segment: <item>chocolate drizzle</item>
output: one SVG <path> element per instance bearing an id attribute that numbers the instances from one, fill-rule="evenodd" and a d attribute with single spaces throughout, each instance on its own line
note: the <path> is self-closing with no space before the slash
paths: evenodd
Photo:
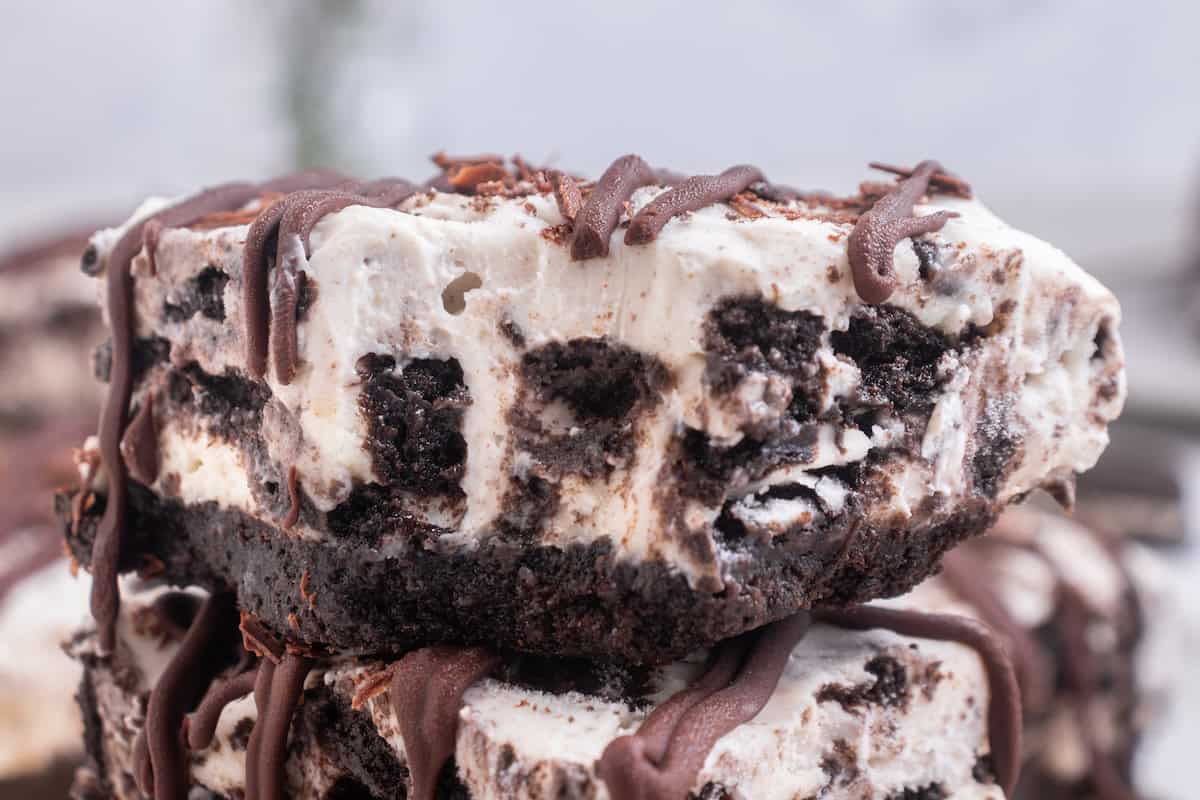
<path id="1" fill-rule="evenodd" d="M 254 687 L 254 697 L 258 715 L 251 733 L 246 754 L 246 800 L 283 800 L 285 787 L 284 774 L 287 740 L 295 710 L 299 703 L 305 681 L 312 666 L 312 660 L 302 655 L 287 652 L 277 665 L 269 658 L 261 659 Z"/>
<path id="2" fill-rule="evenodd" d="M 630 245 L 646 244 L 654 240 L 669 220 L 681 214 L 700 209 L 712 204 L 725 201 L 754 184 L 765 180 L 760 170 L 747 164 L 732 167 L 717 175 L 701 175 L 688 178 L 676 187 L 661 194 L 641 209 L 632 219 L 625 235 L 625 244 Z"/>
<path id="3" fill-rule="evenodd" d="M 154 394 L 148 391 L 143 398 L 138 412 L 128 426 L 122 439 L 122 453 L 129 476 L 145 485 L 152 485 L 157 479 L 159 467 L 157 437 L 154 419 Z"/>
<path id="4" fill-rule="evenodd" d="M 194 712 L 187 718 L 186 733 L 187 744 L 193 750 L 201 750 L 207 748 L 212 742 L 222 713 L 228 705 L 250 694 L 254 689 L 258 676 L 257 668 L 237 672 L 233 676 L 214 683 L 206 693 Z"/>
<path id="5" fill-rule="evenodd" d="M 933 174 L 942 172 L 940 165 L 934 161 L 923 161 L 890 192 L 882 197 L 868 210 L 860 216 L 848 239 L 848 257 L 856 290 L 864 303 L 877 304 L 885 302 L 897 287 L 894 269 L 894 250 L 901 240 L 920 234 L 940 230 L 955 213 L 943 211 L 918 218 L 911 216 L 915 203 L 928 191 Z"/>
<path id="6" fill-rule="evenodd" d="M 186 713 L 197 700 L 219 668 L 219 659 L 226 651 L 218 645 L 231 627 L 234 616 L 234 600 L 230 595 L 215 595 L 204 600 L 184 636 L 181 644 L 150 693 L 145 724 L 135 744 L 135 776 L 142 792 L 159 800 L 185 800 L 189 789 L 188 762 L 180 731 Z M 162 606 L 180 595 L 161 596 L 154 606 L 165 619 L 168 615 Z"/>
<path id="7" fill-rule="evenodd" d="M 1028 711 L 1043 711 L 1052 697 L 1053 687 L 1049 681 L 1050 670 L 1032 633 L 1017 622 L 1008 611 L 987 579 L 988 571 L 986 564 L 969 548 L 960 547 L 946 554 L 943 560 L 942 578 L 951 590 L 970 605 L 979 618 L 1005 639 L 1021 691 L 1023 707 Z"/>
<path id="8" fill-rule="evenodd" d="M 301 504 L 297 467 L 291 466 L 287 474 L 287 489 L 289 505 L 288 511 L 281 523 L 281 527 L 286 530 L 293 528 L 300 518 Z"/>
<path id="9" fill-rule="evenodd" d="M 101 417 L 99 433 L 102 462 L 108 474 L 109 496 L 97 533 L 92 558 L 93 582 L 91 594 L 91 611 L 98 624 L 101 650 L 111 651 L 115 643 L 115 626 L 119 604 L 117 577 L 128 505 L 127 473 L 121 449 L 133 387 L 132 352 L 133 339 L 132 298 L 133 285 L 132 260 L 142 247 L 142 230 L 147 222 L 153 221 L 165 227 L 187 226 L 214 212 L 238 209 L 258 196 L 259 189 L 250 183 L 232 183 L 213 188 L 159 212 L 128 229 L 114 247 L 108 258 L 106 281 L 106 299 L 112 337 L 112 361 L 108 394 Z"/>
<path id="10" fill-rule="evenodd" d="M 247 369 L 254 378 L 263 378 L 269 350 L 278 381 L 286 385 L 294 378 L 298 359 L 296 323 L 304 266 L 311 254 L 310 235 L 313 228 L 325 216 L 352 205 L 393 208 L 418 190 L 405 180 L 390 178 L 361 184 L 348 181 L 336 175 L 320 173 L 311 181 L 320 187 L 294 191 L 263 209 L 250 226 L 243 252 L 243 299 L 244 303 Z M 275 268 L 273 281 L 268 291 L 268 274 L 273 263 Z M 274 260 L 267 258 L 273 244 Z"/>
<path id="11" fill-rule="evenodd" d="M 1135 800 L 1138 796 L 1128 782 L 1128 753 L 1108 752 L 1097 738 L 1098 725 L 1090 716 L 1103 679 L 1087 634 L 1092 612 L 1086 599 L 1065 577 L 1054 561 L 1033 539 L 1031 531 L 1023 530 L 1010 519 L 1001 522 L 988 536 L 972 544 L 972 548 L 1008 547 L 1030 554 L 1043 562 L 1055 578 L 1053 626 L 1061 659 L 1060 680 L 1065 685 L 1079 730 L 1088 750 L 1090 762 L 1086 780 L 1097 794 L 1097 800 Z M 983 618 L 1010 639 L 1018 668 L 1025 708 L 1032 713 L 1046 712 L 1052 699 L 1052 670 L 1032 631 L 1024 629 L 1008 615 L 994 585 L 980 581 L 985 569 L 981 566 L 965 566 L 967 559 L 982 564 L 982 559 L 960 548 L 947 556 L 944 575 L 951 590 L 978 610 Z M 1140 635 L 1141 620 L 1135 589 L 1118 558 L 1115 545 L 1097 536 L 1104 551 L 1124 580 L 1126 593 L 1134 612 L 1134 626 Z M 1132 685 L 1118 690 L 1133 693 Z M 1024 669 L 1020 667 L 1025 659 L 1029 659 Z"/>
<path id="12" fill-rule="evenodd" d="M 974 649 L 982 659 L 989 683 L 988 735 L 993 766 L 999 784 L 1007 796 L 1012 794 L 1020 771 L 1022 728 L 1021 699 L 1015 672 L 1006 650 L 998 637 L 985 625 L 970 618 L 944 614 L 928 614 L 915 611 L 871 606 L 860 606 L 846 609 L 829 609 L 815 612 L 814 617 L 821 622 L 852 630 L 884 628 L 905 636 L 960 643 Z"/>
<path id="13" fill-rule="evenodd" d="M 410 800 L 434 800 L 437 781 L 442 768 L 453 753 L 463 694 L 470 686 L 493 670 L 500 662 L 499 657 L 486 648 L 431 647 L 409 653 L 396 665 L 389 689 L 389 698 L 400 725 L 411 779 Z"/>
<path id="14" fill-rule="evenodd" d="M 637 189 L 658 181 L 655 172 L 637 155 L 626 155 L 613 162 L 593 188 L 587 201 L 574 220 L 574 232 L 571 244 L 571 259 L 578 261 L 607 256 L 609 251 L 609 240 L 619 221 L 623 206 Z"/>
<path id="15" fill-rule="evenodd" d="M 635 735 L 620 737 L 609 744 L 596 766 L 598 776 L 605 782 L 614 800 L 677 800 L 686 797 L 716 740 L 753 718 L 764 707 L 777 686 L 791 652 L 810 627 L 810 615 L 800 614 L 718 645 L 710 667 L 692 687 L 676 694 L 653 711 Z"/>

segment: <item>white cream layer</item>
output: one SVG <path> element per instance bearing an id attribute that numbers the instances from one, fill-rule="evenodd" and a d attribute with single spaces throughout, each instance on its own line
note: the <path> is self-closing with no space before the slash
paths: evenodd
<path id="1" fill-rule="evenodd" d="M 296 437 L 267 444 L 273 456 L 296 466 L 302 486 L 319 508 L 332 509 L 357 483 L 374 481 L 354 364 L 366 353 L 392 353 L 401 366 L 415 358 L 458 359 L 472 400 L 464 417 L 466 511 L 449 540 L 468 546 L 491 529 L 520 463 L 511 457 L 507 411 L 518 401 L 520 353 L 497 330 L 502 319 L 519 324 L 531 348 L 553 341 L 602 336 L 658 358 L 672 371 L 676 382 L 656 409 L 640 421 L 639 448 L 631 464 L 604 480 L 563 480 L 558 516 L 546 528 L 545 545 L 612 537 L 630 558 L 662 557 L 694 580 L 720 569 L 668 536 L 656 496 L 663 484 L 668 442 L 688 425 L 727 445 L 740 439 L 744 427 L 772 413 L 752 375 L 739 388 L 740 403 L 717 402 L 704 379 L 703 321 L 716 302 L 733 295 L 761 295 L 785 310 L 818 313 L 832 330 L 844 330 L 860 303 L 852 286 L 845 245 L 850 224 L 784 216 L 794 210 L 763 204 L 768 216 L 748 221 L 720 203 L 671 221 L 653 245 L 626 247 L 616 231 L 608 257 L 575 264 L 565 246 L 542 234 L 562 220 L 550 195 L 505 199 L 438 194 L 414 197 L 399 211 L 354 206 L 327 217 L 314 229 L 307 273 L 318 287 L 318 298 L 299 327 L 301 370 L 291 385 L 268 382 Z M 996 322 L 999 308 L 1009 322 L 968 359 L 948 355 L 940 366 L 947 379 L 917 454 L 887 470 L 897 491 L 865 509 L 874 519 L 904 519 L 932 495 L 951 502 L 971 489 L 969 471 L 983 399 L 1015 409 L 1014 433 L 1021 439 L 1013 469 L 998 489 L 1002 501 L 1090 467 L 1107 442 L 1106 425 L 1123 403 L 1118 340 L 1113 339 L 1107 370 L 1091 359 L 1098 328 L 1114 331 L 1120 313 L 1114 297 L 1058 250 L 1001 222 L 978 202 L 939 196 L 916 213 L 950 210 L 960 215 L 927 239 L 939 244 L 941 265 L 934 280 L 920 280 L 916 253 L 907 239 L 895 249 L 899 288 L 889 302 L 953 337 Z M 135 260 L 139 334 L 167 336 L 177 363 L 195 360 L 210 374 L 243 367 L 240 251 L 247 227 L 208 231 L 166 230 L 160 241 L 155 279 Z M 183 324 L 161 320 L 162 300 L 210 263 L 229 273 L 223 323 L 196 317 Z M 800 470 L 854 462 L 903 434 L 903 421 L 892 420 L 887 432 L 820 452 L 815 462 L 792 465 Z M 834 353 L 826 335 L 817 356 L 827 378 L 822 407 L 858 388 L 858 369 Z M 233 468 L 224 487 L 199 474 L 195 493 L 263 517 Z M 692 528 L 705 530 L 720 508 L 695 504 L 684 515 Z M 636 209 L 662 189 L 646 187 L 634 195 Z M 477 288 L 445 301 L 444 292 L 477 284 Z M 832 442 L 835 430 L 826 425 L 821 438 Z"/>

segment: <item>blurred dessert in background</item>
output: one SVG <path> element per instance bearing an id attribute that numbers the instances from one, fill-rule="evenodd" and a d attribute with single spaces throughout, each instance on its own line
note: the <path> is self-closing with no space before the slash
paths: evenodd
<path id="1" fill-rule="evenodd" d="M 62 653 L 62 643 L 79 622 L 90 583 L 86 575 L 73 576 L 52 513 L 52 491 L 80 482 L 71 451 L 94 429 L 100 398 L 90 366 L 91 352 L 104 336 L 93 283 L 79 273 L 87 238 L 80 234 L 69 234 L 0 256 L 0 644 L 0 798 L 63 797 L 81 753 L 79 716 L 71 691 L 79 682 L 80 668 Z"/>
<path id="2" fill-rule="evenodd" d="M 1021 688 L 1025 717 L 1025 761 L 1016 800 L 1061 800 L 1066 797 L 1123 800 L 1139 796 L 1134 783 L 1136 750 L 1164 702 L 1178 667 L 1169 657 L 1182 626 L 1166 561 L 1122 532 L 1090 529 L 1058 513 L 1022 508 L 1008 511 L 988 535 L 969 541 L 946 556 L 943 572 L 921 586 L 901 602 L 947 604 L 986 623 L 1008 642 Z"/>

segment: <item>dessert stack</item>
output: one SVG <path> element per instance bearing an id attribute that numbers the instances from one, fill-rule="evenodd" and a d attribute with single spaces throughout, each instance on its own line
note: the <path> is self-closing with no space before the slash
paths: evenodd
<path id="1" fill-rule="evenodd" d="M 88 263 L 101 280 L 111 339 L 97 363 L 108 393 L 98 432 L 79 453 L 80 483 L 56 499 L 69 550 L 92 575 L 92 624 L 69 645 L 86 670 L 81 693 L 90 763 L 76 779 L 77 798 L 706 798 L 999 798 L 1014 795 L 1022 759 L 1023 709 L 1033 722 L 1073 719 L 1090 767 L 1062 779 L 1126 784 L 1125 742 L 1097 739 L 1089 720 L 1137 644 L 1139 627 L 1125 616 L 1133 589 L 1082 587 L 1061 559 L 1061 526 L 1022 518 L 977 541 L 1009 505 L 1042 488 L 1069 506 L 1074 478 L 1097 460 L 1125 395 L 1115 298 L 1058 250 L 1003 223 L 973 198 L 969 184 L 932 162 L 893 168 L 849 198 L 787 189 L 744 164 L 714 175 L 684 176 L 624 155 L 594 181 L 500 156 L 438 157 L 438 174 L 422 184 L 309 171 L 262 183 L 228 183 L 176 201 L 147 201 L 124 226 L 94 235 Z M 1096 573 L 1127 581 L 1116 551 L 1095 547 Z M 1041 605 L 1030 611 L 1027 573 L 1041 580 Z M 1094 655 L 1091 627 L 1105 623 L 1113 634 Z M 1048 650 L 1031 630 L 1062 634 Z"/>

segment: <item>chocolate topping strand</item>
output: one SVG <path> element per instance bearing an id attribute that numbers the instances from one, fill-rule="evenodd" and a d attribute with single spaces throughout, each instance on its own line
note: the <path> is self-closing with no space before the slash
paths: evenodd
<path id="1" fill-rule="evenodd" d="M 258 767 L 261 762 L 262 736 L 263 729 L 261 725 L 265 711 L 269 704 L 271 695 L 276 663 L 269 658 L 261 658 L 256 674 L 253 693 L 257 716 L 246 746 L 245 791 L 245 800 L 259 797 L 260 783 L 260 771 Z"/>
<path id="2" fill-rule="evenodd" d="M 217 669 L 216 662 L 221 649 L 215 646 L 233 623 L 234 601 L 232 595 L 214 595 L 205 599 L 186 633 L 181 644 L 150 693 L 145 723 L 135 750 L 140 757 L 135 771 L 141 790 L 157 800 L 186 800 L 189 788 L 188 763 L 180 733 L 185 714 L 203 691 Z"/>
<path id="3" fill-rule="evenodd" d="M 437 781 L 442 768 L 453 753 L 463 695 L 468 688 L 497 667 L 501 658 L 486 648 L 476 647 L 467 648 L 439 646 L 421 649 L 408 654 L 397 663 L 389 689 L 389 698 L 403 737 L 411 781 L 409 800 L 434 800 Z"/>
<path id="4" fill-rule="evenodd" d="M 852 630 L 887 629 L 904 636 L 960 643 L 975 650 L 982 660 L 989 683 L 988 735 L 994 769 L 999 784 L 1007 796 L 1011 796 L 1020 773 L 1022 730 L 1021 698 L 1014 669 L 1003 644 L 988 626 L 970 618 L 945 614 L 928 614 L 916 611 L 870 606 L 861 606 L 845 609 L 828 609 L 814 612 L 815 618 L 821 622 Z"/>
<path id="5" fill-rule="evenodd" d="M 261 209 L 251 224 L 243 248 L 243 311 L 247 341 L 247 370 L 253 378 L 261 379 L 266 372 L 270 308 L 267 299 L 267 252 L 274 249 L 279 224 L 287 205 L 285 196 Z M 334 172 L 319 170 L 279 178 L 265 183 L 261 187 L 264 191 L 289 193 L 344 185 L 348 179 Z"/>
<path id="6" fill-rule="evenodd" d="M 655 183 L 657 179 L 654 171 L 638 155 L 626 155 L 613 162 L 603 174 L 575 219 L 571 253 L 572 259 L 578 261 L 607 256 L 609 251 L 609 240 L 619 221 L 624 204 L 638 188 Z"/>
<path id="7" fill-rule="evenodd" d="M 260 704 L 260 685 L 256 681 L 255 692 L 258 715 L 251 736 L 251 742 L 256 742 L 253 760 L 248 746 L 247 754 L 246 800 L 283 800 L 285 793 L 284 765 L 286 760 L 286 747 L 293 717 L 303 691 L 304 683 L 312 667 L 312 661 L 303 656 L 288 652 L 278 665 L 268 668 L 265 706 Z M 251 792 L 251 776 L 258 774 Z M 270 660 L 263 660 L 264 667 Z"/>
<path id="8" fill-rule="evenodd" d="M 298 359 L 296 320 L 304 265 L 311 254 L 310 232 L 325 216 L 352 205 L 392 208 L 419 190 L 400 178 L 387 178 L 358 185 L 332 173 L 320 173 L 312 179 L 334 182 L 334 188 L 306 188 L 295 191 L 263 209 L 250 226 L 243 252 L 243 301 L 245 325 L 247 371 L 258 380 L 265 375 L 269 351 L 279 381 L 286 385 L 294 378 Z M 274 277 L 268 290 L 269 261 L 267 255 L 273 242 L 275 248 Z"/>
<path id="9" fill-rule="evenodd" d="M 157 480 L 159 465 L 159 455 L 153 408 L 153 393 L 147 391 L 137 413 L 129 424 L 122 439 L 122 453 L 130 476 L 144 485 L 150 486 Z"/>
<path id="10" fill-rule="evenodd" d="M 748 165 L 738 165 L 728 169 L 718 175 L 701 175 L 688 178 L 674 188 L 662 193 L 640 210 L 631 221 L 624 238 L 626 245 L 646 244 L 654 240 L 668 222 L 676 216 L 725 201 L 757 182 L 765 181 L 762 172 L 758 168 Z"/>
<path id="11" fill-rule="evenodd" d="M 211 686 L 195 710 L 187 719 L 187 744 L 191 750 L 203 750 L 212 743 L 222 713 L 228 705 L 248 695 L 253 691 L 258 677 L 257 670 L 251 669 L 215 683 Z"/>
<path id="12" fill-rule="evenodd" d="M 810 628 L 811 615 L 802 613 L 765 627 L 749 637 L 743 636 L 722 645 L 713 663 L 695 686 L 676 695 L 653 712 L 636 735 L 620 737 L 609 744 L 595 767 L 614 800 L 681 800 L 687 796 L 713 746 L 723 736 L 754 717 L 764 707 L 775 690 L 791 652 Z"/>
<path id="13" fill-rule="evenodd" d="M 951 590 L 972 607 L 978 614 L 983 622 L 991 627 L 1006 640 L 1021 692 L 1023 707 L 1030 712 L 1044 710 L 1052 699 L 1053 689 L 1049 679 L 1051 672 L 1032 633 L 1013 618 L 987 579 L 987 567 L 978 556 L 959 547 L 945 555 L 942 576 Z"/>
<path id="14" fill-rule="evenodd" d="M 912 172 L 910 176 L 900 181 L 892 191 L 882 197 L 867 211 L 860 216 L 848 238 L 848 257 L 856 290 L 866 304 L 879 304 L 885 302 L 895 290 L 897 281 L 894 269 L 894 250 L 901 240 L 920 234 L 940 230 L 948 220 L 958 214 L 943 211 L 918 218 L 911 216 L 914 206 L 928 189 L 931 176 L 942 169 L 936 161 L 922 161 Z"/>
<path id="15" fill-rule="evenodd" d="M 281 527 L 286 530 L 293 528 L 299 519 L 301 508 L 301 503 L 299 491 L 298 472 L 295 466 L 290 466 L 287 475 L 287 489 L 289 504 L 288 510 L 281 523 Z"/>
<path id="16" fill-rule="evenodd" d="M 156 221 L 166 227 L 185 226 L 211 213 L 238 209 L 258 196 L 259 189 L 250 183 L 233 183 L 212 188 L 157 213 L 127 230 L 114 247 L 108 259 L 106 282 L 106 300 L 112 339 L 112 360 L 109 389 L 100 422 L 99 434 L 101 457 L 108 476 L 109 494 L 107 505 L 97 531 L 92 557 L 93 583 L 91 594 L 91 611 L 97 622 L 101 650 L 111 652 L 115 644 L 115 626 L 119 604 L 117 577 L 128 506 L 127 474 L 121 451 L 121 442 L 126 425 L 133 386 L 132 359 L 133 330 L 132 307 L 133 279 L 130 264 L 142 246 L 142 229 L 147 222 Z"/>
<path id="17" fill-rule="evenodd" d="M 997 527 L 989 541 L 994 545 L 1015 548 L 1039 558 L 1050 570 L 1055 580 L 1055 613 L 1053 624 L 1063 655 L 1062 673 L 1071 696 L 1073 710 L 1090 757 L 1089 774 L 1090 782 L 1099 800 L 1137 800 L 1138 796 L 1128 783 L 1131 754 L 1107 753 L 1097 737 L 1097 727 L 1090 718 L 1094 699 L 1099 690 L 1101 678 L 1088 637 L 1091 611 L 1084 596 L 1071 585 L 1056 564 L 1041 547 L 1021 535 L 1019 531 Z M 1102 540 L 1111 563 L 1122 576 L 1134 607 L 1137 635 L 1141 635 L 1140 611 L 1133 583 L 1120 561 L 1115 546 Z M 1133 688 L 1125 687 L 1121 691 L 1132 692 Z M 1133 679 L 1131 674 L 1126 680 L 1132 685 Z"/>
<path id="18" fill-rule="evenodd" d="M 930 176 L 930 187 L 964 199 L 972 199 L 972 189 L 969 183 L 955 175 L 940 169 Z M 913 174 L 914 170 L 878 162 L 871 162 L 867 165 L 873 169 L 890 173 L 903 178 L 908 178 Z"/>

